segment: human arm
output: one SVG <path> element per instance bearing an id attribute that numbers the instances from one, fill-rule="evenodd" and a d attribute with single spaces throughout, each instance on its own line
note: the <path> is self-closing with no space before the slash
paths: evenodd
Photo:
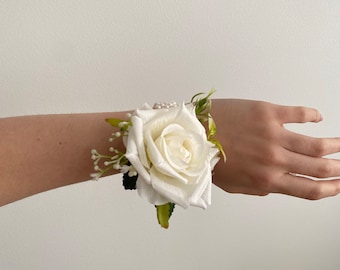
<path id="1" fill-rule="evenodd" d="M 215 167 L 213 182 L 227 192 L 263 195 L 274 192 L 310 199 L 317 199 L 338 194 L 340 187 L 340 180 L 316 181 L 294 175 L 295 173 L 322 178 L 340 176 L 340 161 L 322 158 L 322 156 L 340 151 L 340 139 L 312 138 L 291 132 L 285 129 L 283 124 L 293 122 L 299 123 L 320 121 L 322 116 L 315 110 L 302 107 L 290 107 L 271 104 L 266 102 L 228 99 L 214 99 L 212 109 L 212 114 L 217 124 L 217 138 L 223 146 L 227 156 L 227 162 L 220 161 Z M 111 117 L 125 119 L 125 112 L 110 113 L 74 114 L 17 117 L 0 119 L 0 206 L 40 192 L 63 186 L 88 180 L 93 170 L 93 164 L 90 153 L 93 148 L 104 154 L 111 145 L 108 140 L 113 128 L 105 122 L 105 118 Z M 115 140 L 116 148 L 121 148 L 120 140 Z"/>

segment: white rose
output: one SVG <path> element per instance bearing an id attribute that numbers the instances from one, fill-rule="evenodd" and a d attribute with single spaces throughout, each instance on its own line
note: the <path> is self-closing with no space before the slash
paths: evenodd
<path id="1" fill-rule="evenodd" d="M 211 202 L 212 170 L 219 158 L 217 157 L 219 150 L 212 143 L 207 140 L 205 129 L 196 117 L 195 112 L 195 107 L 192 105 L 183 105 L 170 109 L 147 109 L 137 110 L 131 118 L 132 125 L 129 130 L 126 145 L 126 157 L 131 163 L 138 173 L 137 188 L 140 195 L 145 198 L 151 203 L 155 205 L 160 205 L 171 202 L 186 208 L 191 205 L 206 208 Z"/>

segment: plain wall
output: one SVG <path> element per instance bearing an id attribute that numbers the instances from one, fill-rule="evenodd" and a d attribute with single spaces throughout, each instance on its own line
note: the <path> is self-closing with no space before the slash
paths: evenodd
<path id="1" fill-rule="evenodd" d="M 0 117 L 37 114 L 111 111 L 136 108 L 145 102 L 189 100 L 193 94 L 213 88 L 217 90 L 215 97 L 257 99 L 288 105 L 304 105 L 318 108 L 326 119 L 320 124 L 291 125 L 287 128 L 314 136 L 340 136 L 339 105 L 340 91 L 340 2 L 335 0 L 265 1 L 242 1 L 238 0 L 208 1 L 199 0 L 185 1 L 117 1 L 63 0 L 59 1 L 7 0 L 0 3 Z M 162 229 L 157 224 L 154 208 L 133 192 L 124 191 L 121 185 L 121 177 L 117 175 L 97 182 L 91 181 L 39 194 L 0 208 L 0 269 L 12 270 L 33 269 L 233 269 L 309 269 L 339 269 L 340 263 L 340 197 L 335 197 L 313 202 L 281 195 L 270 195 L 263 198 L 225 193 L 214 186 L 212 206 L 205 211 L 198 209 L 183 210 L 178 207 L 173 215 L 169 231 Z"/>

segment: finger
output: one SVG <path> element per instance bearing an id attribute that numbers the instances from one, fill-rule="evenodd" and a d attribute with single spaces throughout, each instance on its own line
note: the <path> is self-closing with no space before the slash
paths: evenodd
<path id="1" fill-rule="evenodd" d="M 319 157 L 312 157 L 299 154 L 291 152 L 286 154 L 286 164 L 283 164 L 283 167 L 289 172 L 296 173 L 308 176 L 319 178 L 323 178 L 336 177 L 340 176 L 340 162 L 339 160 L 323 158 Z"/>
<path id="2" fill-rule="evenodd" d="M 279 193 L 307 199 L 312 200 L 316 200 L 332 196 L 339 194 L 340 190 L 340 179 L 328 180 L 313 180 L 306 177 L 300 176 L 296 176 L 289 174 L 284 174 L 281 178 L 276 190 L 275 193 Z"/>
<path id="3" fill-rule="evenodd" d="M 340 152 L 340 138 L 316 138 L 303 135 L 299 134 L 286 130 L 282 136 L 281 142 L 283 147 L 288 150 L 294 152 L 306 155 L 315 157 L 319 157 Z"/>
<path id="4" fill-rule="evenodd" d="M 318 122 L 322 120 L 323 119 L 321 114 L 316 109 L 304 107 L 302 106 L 286 106 L 276 105 L 276 111 L 278 119 L 280 119 L 282 123 L 299 123 L 314 122 Z"/>

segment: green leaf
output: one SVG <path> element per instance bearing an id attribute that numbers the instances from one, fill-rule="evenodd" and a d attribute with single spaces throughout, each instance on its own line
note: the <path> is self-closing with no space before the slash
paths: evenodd
<path id="1" fill-rule="evenodd" d="M 202 123 L 208 120 L 208 115 L 211 109 L 211 103 L 210 96 L 216 91 L 213 89 L 211 89 L 209 93 L 205 96 L 202 98 L 198 98 L 201 96 L 205 94 L 206 93 L 199 93 L 193 96 L 191 100 L 191 102 L 195 104 L 195 112 L 198 118 Z"/>
<path id="2" fill-rule="evenodd" d="M 196 94 L 192 97 L 191 102 L 192 104 L 196 98 L 201 95 L 205 93 L 203 92 L 201 92 Z"/>
<path id="3" fill-rule="evenodd" d="M 208 139 L 209 139 L 215 136 L 217 128 L 216 129 L 216 124 L 214 120 L 213 119 L 209 113 L 208 124 Z"/>
<path id="4" fill-rule="evenodd" d="M 119 127 L 119 125 L 122 121 L 123 122 L 125 121 L 120 119 L 114 118 L 109 118 L 104 120 L 110 124 L 115 127 Z"/>
<path id="5" fill-rule="evenodd" d="M 223 157 L 224 162 L 226 162 L 226 155 L 222 146 L 218 140 L 214 139 L 210 139 L 209 141 L 213 143 L 218 149 L 222 155 Z"/>
<path id="6" fill-rule="evenodd" d="M 199 98 L 198 100 L 198 97 L 206 93 L 202 92 L 201 92 L 196 94 L 192 97 L 191 101 L 192 103 L 194 102 L 198 102 Z M 213 89 L 212 89 L 210 91 L 205 98 L 207 99 L 211 98 L 209 97 L 217 91 Z M 197 99 L 196 101 L 194 100 Z"/>
<path id="7" fill-rule="evenodd" d="M 157 213 L 157 217 L 158 221 L 162 228 L 163 228 L 167 229 L 169 226 L 169 220 L 173 212 L 175 205 L 174 203 L 170 203 L 171 202 L 161 205 L 156 205 Z"/>

